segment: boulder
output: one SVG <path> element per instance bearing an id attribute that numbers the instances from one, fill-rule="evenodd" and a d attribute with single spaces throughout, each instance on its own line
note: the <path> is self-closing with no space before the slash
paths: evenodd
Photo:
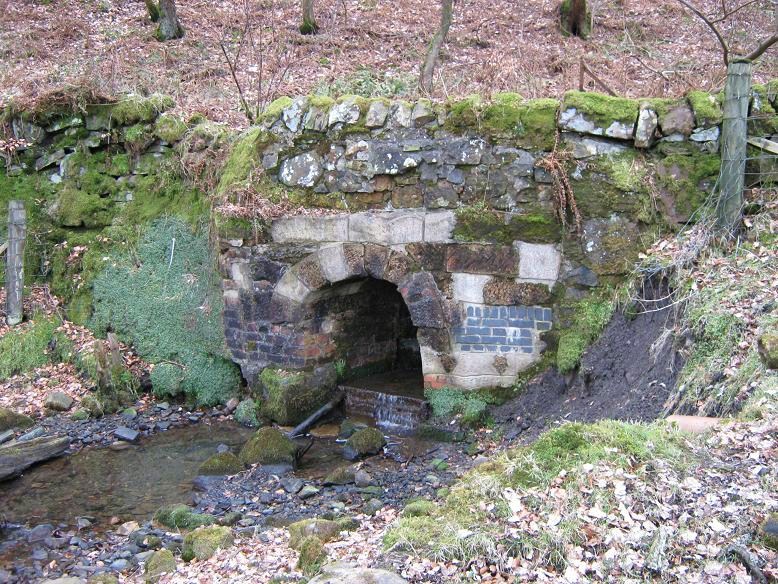
<path id="1" fill-rule="evenodd" d="M 325 566 L 320 574 L 309 581 L 309 584 L 362 584 L 366 583 L 377 584 L 407 584 L 406 580 L 394 573 L 386 570 L 380 569 L 363 568 L 343 563 L 337 563 L 331 565 Z"/>
<path id="2" fill-rule="evenodd" d="M 148 561 L 145 568 L 146 583 L 153 583 L 157 582 L 162 574 L 173 574 L 176 570 L 176 563 L 174 555 L 170 550 L 165 549 L 154 552 Z"/>
<path id="3" fill-rule="evenodd" d="M 355 469 L 351 466 L 344 466 L 336 468 L 332 471 L 324 478 L 323 483 L 325 486 L 350 484 L 355 482 Z"/>
<path id="4" fill-rule="evenodd" d="M 336 386 L 337 378 L 334 366 L 330 365 L 319 367 L 311 371 L 290 371 L 266 368 L 259 377 L 264 397 L 262 408 L 262 413 L 272 420 L 282 425 L 295 425 L 301 422 L 331 399 Z"/>
<path id="5" fill-rule="evenodd" d="M 297 447 L 293 441 L 276 428 L 266 427 L 257 431 L 241 450 L 238 456 L 239 461 L 244 465 L 260 464 L 265 465 L 287 465 L 294 466 L 296 461 Z"/>
<path id="6" fill-rule="evenodd" d="M 245 399 L 238 404 L 234 409 L 234 417 L 235 421 L 244 426 L 251 428 L 258 428 L 261 424 L 258 416 L 260 409 L 258 404 L 252 399 Z"/>
<path id="7" fill-rule="evenodd" d="M 290 535 L 289 546 L 293 549 L 299 550 L 301 545 L 305 538 L 313 536 L 317 537 L 324 543 L 336 539 L 342 530 L 341 526 L 338 522 L 325 519 L 313 518 L 294 522 L 287 527 Z"/>
<path id="8" fill-rule="evenodd" d="M 61 391 L 54 391 L 47 394 L 43 405 L 48 409 L 55 411 L 68 411 L 72 406 L 74 401 L 73 398 Z"/>
<path id="9" fill-rule="evenodd" d="M 200 467 L 198 473 L 201 475 L 213 476 L 211 475 L 233 475 L 243 470 L 243 465 L 240 461 L 237 456 L 230 452 L 223 452 L 215 454 L 207 459 Z"/>
<path id="10" fill-rule="evenodd" d="M 778 331 L 770 331 L 762 334 L 758 341 L 758 351 L 763 362 L 768 369 L 778 369 Z"/>
<path id="11" fill-rule="evenodd" d="M 382 433 L 377 428 L 365 428 L 356 432 L 346 441 L 343 451 L 344 457 L 350 460 L 354 460 L 379 453 L 382 449 L 386 442 Z"/>
<path id="12" fill-rule="evenodd" d="M 208 527 L 201 527 L 186 535 L 184 539 L 182 553 L 182 559 L 189 562 L 193 559 L 206 560 L 213 556 L 218 549 L 225 549 L 234 545 L 234 538 L 230 528 L 222 526 L 212 526 Z"/>
<path id="13" fill-rule="evenodd" d="M 33 419 L 25 415 L 13 411 L 9 409 L 0 407 L 0 432 L 11 429 L 19 428 L 20 429 L 26 428 L 32 426 L 34 423 Z"/>
<path id="14" fill-rule="evenodd" d="M 0 481 L 18 476 L 27 468 L 36 463 L 64 454 L 70 444 L 70 438 L 66 437 L 42 437 L 23 442 L 13 442 L 0 446 Z"/>
<path id="15" fill-rule="evenodd" d="M 210 525 L 215 522 L 215 517 L 211 515 L 196 513 L 186 505 L 181 504 L 164 506 L 155 513 L 153 518 L 155 522 L 172 529 L 194 529 L 198 527 Z"/>

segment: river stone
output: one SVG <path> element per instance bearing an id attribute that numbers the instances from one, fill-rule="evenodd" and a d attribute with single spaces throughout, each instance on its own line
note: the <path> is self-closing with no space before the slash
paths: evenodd
<path id="1" fill-rule="evenodd" d="M 312 485 L 306 485 L 299 491 L 298 496 L 300 499 L 305 500 L 311 498 L 319 493 L 319 489 Z"/>
<path id="2" fill-rule="evenodd" d="M 238 457 L 241 463 L 248 466 L 253 464 L 272 465 L 282 464 L 287 465 L 295 465 L 297 448 L 294 442 L 276 428 L 266 427 L 257 431 L 241 450 Z"/>
<path id="3" fill-rule="evenodd" d="M 169 550 L 165 549 L 154 552 L 153 553 L 146 564 L 145 570 L 145 574 L 147 582 L 157 582 L 162 574 L 173 574 L 176 570 L 176 562 L 173 553 Z"/>
<path id="4" fill-rule="evenodd" d="M 384 503 L 380 500 L 375 498 L 372 498 L 365 503 L 362 509 L 363 513 L 367 515 L 373 516 L 384 507 Z"/>
<path id="5" fill-rule="evenodd" d="M 382 449 L 386 442 L 384 436 L 378 429 L 370 427 L 359 430 L 352 435 L 346 442 L 344 446 L 343 453 L 344 457 L 350 460 L 354 460 L 379 453 Z"/>
<path id="6" fill-rule="evenodd" d="M 237 457 L 230 452 L 224 452 L 215 454 L 208 458 L 200 467 L 198 471 L 200 475 L 212 476 L 223 475 L 233 475 L 243 470 L 243 465 Z"/>
<path id="7" fill-rule="evenodd" d="M 282 487 L 288 493 L 292 494 L 296 494 L 302 490 L 305 484 L 303 480 L 298 478 L 292 477 L 281 479 L 280 483 Z"/>
<path id="8" fill-rule="evenodd" d="M 206 560 L 213 556 L 218 549 L 225 549 L 234 545 L 234 538 L 230 528 L 222 526 L 212 526 L 208 527 L 201 527 L 186 535 L 184 539 L 182 553 L 182 560 L 189 561 L 193 559 Z"/>
<path id="9" fill-rule="evenodd" d="M 25 415 L 21 414 L 9 409 L 0 407 L 0 432 L 16 428 L 26 428 L 33 425 L 34 423 L 33 419 Z"/>
<path id="10" fill-rule="evenodd" d="M 355 479 L 355 472 L 353 466 L 343 466 L 335 469 L 326 476 L 323 481 L 323 485 L 327 486 L 336 485 L 344 485 L 354 483 Z"/>
<path id="11" fill-rule="evenodd" d="M 72 397 L 60 391 L 54 391 L 47 394 L 43 405 L 48 409 L 55 411 L 68 411 L 72 406 L 74 401 Z"/>
<path id="12" fill-rule="evenodd" d="M 121 426 L 114 430 L 114 435 L 120 440 L 128 442 L 135 442 L 140 438 L 140 433 L 136 430 Z"/>
<path id="13" fill-rule="evenodd" d="M 363 584 L 367 583 L 374 584 L 407 584 L 407 580 L 392 572 L 381 569 L 364 568 L 342 563 L 336 563 L 325 567 L 319 575 L 309 581 L 309 584 Z"/>
<path id="14" fill-rule="evenodd" d="M 338 537 L 341 530 L 341 526 L 338 522 L 319 518 L 303 519 L 291 524 L 287 528 L 290 535 L 289 546 L 293 549 L 297 549 L 304 539 L 311 536 L 316 536 L 325 543 Z"/>

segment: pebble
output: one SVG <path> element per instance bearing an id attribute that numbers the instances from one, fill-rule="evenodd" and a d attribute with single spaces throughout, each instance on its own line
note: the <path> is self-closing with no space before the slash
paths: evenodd
<path id="1" fill-rule="evenodd" d="M 122 571 L 126 570 L 129 566 L 129 560 L 122 558 L 115 560 L 110 564 L 110 569 L 116 571 Z"/>
<path id="2" fill-rule="evenodd" d="M 281 485 L 285 491 L 291 494 L 296 494 L 300 492 L 304 486 L 304 481 L 300 479 L 292 477 L 288 477 L 281 480 Z"/>

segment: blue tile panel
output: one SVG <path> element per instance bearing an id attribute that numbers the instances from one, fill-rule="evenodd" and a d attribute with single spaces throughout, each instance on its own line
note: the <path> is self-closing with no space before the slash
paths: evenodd
<path id="1" fill-rule="evenodd" d="M 463 325 L 454 329 L 455 342 L 460 345 L 460 350 L 468 352 L 515 352 L 532 353 L 534 349 L 533 343 L 534 331 L 543 332 L 551 329 L 553 320 L 551 308 L 522 306 L 490 306 L 467 304 Z"/>

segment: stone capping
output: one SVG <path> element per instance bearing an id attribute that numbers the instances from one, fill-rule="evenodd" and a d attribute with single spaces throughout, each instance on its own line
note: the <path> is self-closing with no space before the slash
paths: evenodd
<path id="1" fill-rule="evenodd" d="M 383 245 L 395 245 L 420 242 L 433 243 L 453 243 L 452 235 L 456 220 L 454 212 L 449 210 L 431 211 L 419 208 L 411 209 L 380 211 L 370 211 L 347 214 L 312 216 L 301 215 L 276 219 L 272 222 L 271 231 L 272 240 L 277 243 L 308 242 L 330 243 L 339 242 L 372 243 Z"/>

